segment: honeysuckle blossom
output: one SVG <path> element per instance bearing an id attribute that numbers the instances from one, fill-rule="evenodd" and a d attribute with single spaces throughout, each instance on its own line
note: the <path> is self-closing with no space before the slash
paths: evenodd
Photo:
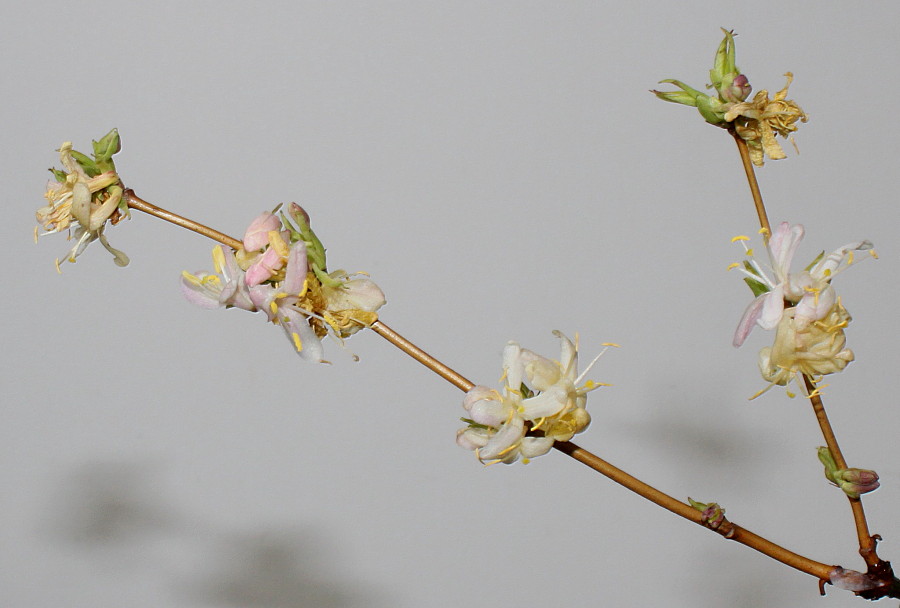
<path id="1" fill-rule="evenodd" d="M 776 385 L 785 386 L 795 380 L 805 395 L 807 389 L 804 377 L 817 382 L 822 376 L 842 371 L 854 358 L 853 352 L 847 348 L 844 331 L 851 319 L 832 286 L 833 278 L 855 262 L 855 251 L 866 251 L 876 258 L 871 242 L 865 240 L 847 244 L 827 255 L 823 252 L 801 271 L 791 273 L 791 265 L 798 246 L 804 235 L 804 227 L 783 222 L 775 230 L 766 244 L 772 275 L 767 274 L 755 259 L 753 250 L 747 247 L 745 236 L 735 237 L 745 248 L 748 258 L 742 263 L 732 264 L 730 268 L 739 268 L 756 297 L 746 309 L 734 334 L 733 346 L 741 346 L 755 325 L 776 330 L 773 345 L 762 349 L 759 354 L 759 367 L 762 377 L 770 385 L 757 393 L 754 398 Z"/>
<path id="2" fill-rule="evenodd" d="M 581 375 L 577 375 L 577 346 L 559 331 L 554 331 L 561 342 L 560 361 L 553 361 L 521 347 L 515 342 L 509 342 L 503 353 L 503 379 L 505 383 L 501 392 L 479 384 L 467 392 L 463 405 L 469 416 L 463 419 L 469 425 L 457 431 L 457 444 L 474 451 L 479 460 L 485 463 L 503 462 L 510 465 L 521 457 L 524 462 L 548 452 L 555 441 L 567 441 L 587 428 L 591 419 L 585 408 L 587 393 L 605 385 L 588 380 L 583 382 L 585 376 L 606 349 L 591 362 Z"/>
<path id="3" fill-rule="evenodd" d="M 749 258 L 742 263 L 734 263 L 728 268 L 737 268 L 746 276 L 745 280 L 757 296 L 745 311 L 734 334 L 733 343 L 735 347 L 741 346 L 755 325 L 772 330 L 781 322 L 786 302 L 794 305 L 793 320 L 798 331 L 831 313 L 837 302 L 837 296 L 831 283 L 834 277 L 855 262 L 854 251 L 868 251 L 872 257 L 876 257 L 872 243 L 866 240 L 846 244 L 827 255 L 821 254 L 802 271 L 791 273 L 791 266 L 796 250 L 804 235 L 804 227 L 783 222 L 774 231 L 766 246 L 774 278 L 770 277 L 755 259 L 752 250 L 746 246 L 747 236 L 734 237 L 733 242 L 741 241 Z"/>
<path id="4" fill-rule="evenodd" d="M 114 224 L 127 216 L 127 208 L 122 201 L 123 189 L 111 157 L 120 150 L 118 132 L 114 129 L 98 142 L 94 142 L 94 160 L 73 150 L 71 142 L 64 142 L 59 150 L 60 161 L 65 170 L 52 170 L 55 178 L 49 181 L 44 196 L 49 203 L 36 211 L 36 219 L 44 229 L 43 235 L 74 229 L 74 233 L 69 236 L 77 241 L 64 259 L 73 263 L 90 243 L 97 240 L 111 253 L 117 266 L 126 266 L 129 261 L 126 254 L 110 246 L 104 232 L 107 221 Z M 39 234 L 36 228 L 35 237 Z"/>
<path id="5" fill-rule="evenodd" d="M 253 312 L 262 311 L 270 322 L 280 326 L 296 351 L 306 361 L 325 362 L 321 339 L 330 333 L 340 341 L 377 320 L 377 310 L 386 303 L 383 293 L 373 281 L 339 270 L 328 274 L 325 269 L 324 249 L 308 225 L 309 218 L 299 206 L 291 204 L 287 215 L 267 212 L 256 218 L 247 229 L 243 241 L 244 248 L 236 253 L 218 246 L 213 251 L 216 274 L 202 272 L 182 274 L 182 291 L 189 301 L 204 308 L 235 307 Z"/>
<path id="6" fill-rule="evenodd" d="M 751 160 L 757 166 L 764 165 L 764 155 L 775 161 L 787 156 L 776 139 L 776 134 L 788 139 L 789 135 L 798 130 L 797 122 L 808 122 L 808 117 L 794 101 L 786 99 L 788 89 L 793 79 L 793 74 L 788 71 L 785 75 L 787 81 L 784 87 L 774 95 L 773 99 L 768 99 L 768 90 L 759 90 L 751 101 L 732 104 L 725 112 L 724 119 L 733 125 L 737 135 L 746 141 Z"/>
<path id="7" fill-rule="evenodd" d="M 764 380 L 770 383 L 768 387 L 757 393 L 754 398 L 765 392 L 774 385 L 785 386 L 795 379 L 802 392 L 807 392 L 802 376 L 817 381 L 824 375 L 840 372 L 855 358 L 853 352 L 845 347 L 846 341 L 844 330 L 851 317 L 838 301 L 824 318 L 799 328 L 795 320 L 796 307 L 785 309 L 777 327 L 773 346 L 762 348 L 759 354 L 759 369 Z"/>

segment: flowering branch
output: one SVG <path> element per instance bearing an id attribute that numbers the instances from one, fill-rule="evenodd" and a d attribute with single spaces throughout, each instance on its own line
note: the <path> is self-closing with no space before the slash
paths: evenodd
<path id="1" fill-rule="evenodd" d="M 686 519 L 716 532 L 724 538 L 743 544 L 793 568 L 816 577 L 821 581 L 828 581 L 834 571 L 840 567 L 815 561 L 788 550 L 738 525 L 726 520 L 714 526 L 705 518 L 703 512 L 649 485 L 570 441 L 555 441 L 553 448 L 594 470 L 642 497 Z M 451 368 L 430 355 L 378 319 L 370 327 L 374 332 L 417 361 L 464 392 L 472 390 L 476 385 Z M 242 249 L 242 242 L 237 239 L 145 201 L 129 189 L 125 193 L 125 199 L 130 207 L 144 212 L 212 239 L 234 249 Z"/>

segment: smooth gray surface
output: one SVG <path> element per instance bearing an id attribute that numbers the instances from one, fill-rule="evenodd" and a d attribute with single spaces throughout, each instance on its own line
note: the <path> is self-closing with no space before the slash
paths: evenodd
<path id="1" fill-rule="evenodd" d="M 756 88 L 779 90 L 788 69 L 797 76 L 790 95 L 812 116 L 796 137 L 802 154 L 766 166 L 759 175 L 773 221 L 803 222 L 809 232 L 800 259 L 862 237 L 874 240 L 882 259 L 848 271 L 836 284 L 854 318 L 847 337 L 858 359 L 826 389 L 826 404 L 851 465 L 878 469 L 885 486 L 865 502 L 873 530 L 884 535 L 883 557 L 900 561 L 896 399 L 898 282 L 897 201 L 898 10 L 895 2 L 668 3 L 158 2 L 152 4 L 32 2 L 5 6 L 0 22 L 6 199 L 4 297 L 0 503 L 0 604 L 12 607 L 219 607 L 668 606 L 862 606 L 863 602 L 835 589 L 820 600 L 814 580 L 665 513 L 555 452 L 525 467 L 483 467 L 454 444 L 462 394 L 369 333 L 350 340 L 358 365 L 329 342 L 330 368 L 302 365 L 277 329 L 244 312 L 193 309 L 178 294 L 179 272 L 210 267 L 210 242 L 141 215 L 110 230 L 110 241 L 133 258 L 123 271 L 97 246 L 57 277 L 52 261 L 68 249 L 60 235 L 30 243 L 34 212 L 61 141 L 82 149 L 115 125 L 125 142 L 117 164 L 126 184 L 150 201 L 237 235 L 262 210 L 293 199 L 307 207 L 336 267 L 368 270 L 388 294 L 383 320 L 476 382 L 494 384 L 507 339 L 552 356 L 558 347 L 550 331 L 579 332 L 585 359 L 608 340 L 624 345 L 604 358 L 593 377 L 616 385 L 590 397 L 594 423 L 578 442 L 674 496 L 721 502 L 733 520 L 814 559 L 859 568 L 849 508 L 824 480 L 814 450 L 822 442 L 807 404 L 776 391 L 748 404 L 759 387 L 755 352 L 770 338 L 759 331 L 738 351 L 729 340 L 750 293 L 725 267 L 741 255 L 729 237 L 753 231 L 756 222 L 733 143 L 686 108 L 660 102 L 647 92 L 662 77 L 703 85 L 723 26 L 737 29 L 738 62 Z"/>

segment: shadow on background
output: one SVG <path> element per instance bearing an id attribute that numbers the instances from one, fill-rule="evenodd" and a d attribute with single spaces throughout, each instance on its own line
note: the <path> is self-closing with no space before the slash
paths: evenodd
<path id="1" fill-rule="evenodd" d="M 148 464 L 94 463 L 73 470 L 54 499 L 51 515 L 51 540 L 68 544 L 84 555 L 82 559 L 130 565 L 131 569 L 144 569 L 151 579 L 162 572 L 166 587 L 159 592 L 192 604 L 198 601 L 208 605 L 272 608 L 344 608 L 388 605 L 384 593 L 348 578 L 348 571 L 335 561 L 328 540 L 318 531 L 264 527 L 258 531 L 236 531 L 214 526 L 163 502 L 172 495 L 159 486 L 157 467 Z"/>

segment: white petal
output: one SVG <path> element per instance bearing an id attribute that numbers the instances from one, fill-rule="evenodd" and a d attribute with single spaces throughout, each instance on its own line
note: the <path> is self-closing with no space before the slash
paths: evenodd
<path id="1" fill-rule="evenodd" d="M 545 417 L 553 416 L 561 411 L 567 405 L 568 397 L 567 383 L 562 383 L 551 387 L 543 392 L 522 402 L 523 413 L 522 414 L 525 419 L 530 421 Z"/>
<path id="2" fill-rule="evenodd" d="M 485 446 L 478 450 L 478 457 L 482 460 L 504 459 L 509 452 L 511 447 L 518 443 L 524 435 L 524 422 L 521 417 L 515 416 L 506 423 L 504 423 L 497 433 L 493 435 Z"/>
<path id="3" fill-rule="evenodd" d="M 550 451 L 554 443 L 553 438 L 543 437 L 537 437 L 525 436 L 521 441 L 519 449 L 521 456 L 525 458 L 534 458 L 545 454 Z"/>

